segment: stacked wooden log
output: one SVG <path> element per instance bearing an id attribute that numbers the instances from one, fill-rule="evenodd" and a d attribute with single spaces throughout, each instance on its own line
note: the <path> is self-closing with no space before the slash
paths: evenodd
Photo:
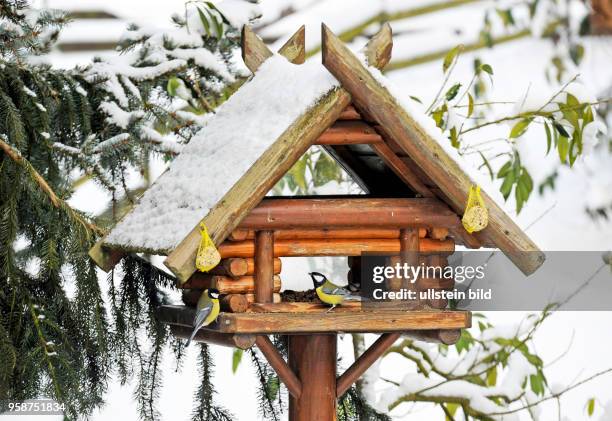
<path id="1" fill-rule="evenodd" d="M 221 300 L 221 311 L 241 313 L 247 311 L 249 304 L 255 302 L 255 270 L 254 257 L 250 257 L 232 257 L 222 259 L 219 265 L 208 273 L 195 273 L 181 288 L 186 289 L 183 293 L 183 300 L 187 305 L 194 306 L 199 298 L 203 290 L 209 288 L 217 288 L 223 296 Z M 274 302 L 280 302 L 281 279 L 280 281 L 281 263 L 280 258 L 274 258 Z"/>

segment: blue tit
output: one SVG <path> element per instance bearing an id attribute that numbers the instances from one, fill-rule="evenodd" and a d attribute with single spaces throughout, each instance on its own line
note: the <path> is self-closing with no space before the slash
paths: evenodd
<path id="1" fill-rule="evenodd" d="M 199 329 L 212 323 L 216 320 L 220 311 L 219 296 L 220 292 L 216 289 L 207 289 L 204 290 L 197 303 L 195 316 L 193 324 L 194 329 L 188 341 L 186 346 L 189 346 L 194 337 L 199 330 Z"/>
<path id="2" fill-rule="evenodd" d="M 308 274 L 311 276 L 318 298 L 324 303 L 333 306 L 327 311 L 329 312 L 338 305 L 340 305 L 347 297 L 351 295 L 350 291 L 342 287 L 336 285 L 328 280 L 325 275 L 317 272 L 312 272 Z"/>

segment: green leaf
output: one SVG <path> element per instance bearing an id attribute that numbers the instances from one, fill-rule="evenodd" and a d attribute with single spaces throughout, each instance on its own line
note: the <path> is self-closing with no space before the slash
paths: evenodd
<path id="1" fill-rule="evenodd" d="M 418 97 L 410 95 L 409 98 L 421 104 L 422 104 L 422 102 Z"/>
<path id="2" fill-rule="evenodd" d="M 593 415 L 595 407 L 595 398 L 592 398 L 587 401 L 587 412 L 589 417 L 591 417 Z"/>
<path id="3" fill-rule="evenodd" d="M 235 374 L 241 362 L 243 355 L 244 350 L 237 348 L 235 348 L 233 352 L 232 361 L 232 372 Z"/>
<path id="4" fill-rule="evenodd" d="M 502 166 L 498 172 L 497 177 L 499 178 L 503 178 L 509 173 L 513 166 L 513 164 L 512 160 L 509 160 Z"/>
<path id="5" fill-rule="evenodd" d="M 478 151 L 479 155 L 480 155 L 482 160 L 483 160 L 483 164 L 482 165 L 486 167 L 492 180 L 495 178 L 494 175 L 493 170 L 489 162 L 482 152 L 480 151 Z"/>
<path id="6" fill-rule="evenodd" d="M 569 133 L 566 130 L 561 124 L 557 122 L 553 122 L 553 125 L 554 127 L 560 135 L 565 137 L 568 138 L 570 137 Z"/>
<path id="7" fill-rule="evenodd" d="M 468 95 L 468 111 L 467 116 L 469 117 L 473 114 L 474 108 L 474 100 L 471 94 L 469 92 Z"/>
<path id="8" fill-rule="evenodd" d="M 445 405 L 448 412 L 451 416 L 454 416 L 456 413 L 459 407 L 459 404 L 455 403 L 446 403 Z"/>
<path id="9" fill-rule="evenodd" d="M 462 50 L 463 49 L 463 45 L 457 45 L 448 52 L 445 57 L 443 61 L 443 72 L 446 73 L 453 63 L 458 55 Z"/>
<path id="10" fill-rule="evenodd" d="M 494 74 L 493 71 L 492 67 L 488 64 L 482 64 L 480 67 L 481 70 L 487 73 L 492 76 Z"/>
<path id="11" fill-rule="evenodd" d="M 544 382 L 542 377 L 540 373 L 539 373 L 535 375 L 530 375 L 530 380 L 531 390 L 537 395 L 543 395 L 544 393 Z"/>
<path id="12" fill-rule="evenodd" d="M 496 366 L 494 366 L 487 371 L 486 384 L 489 386 L 495 386 L 497 381 L 497 370 Z"/>
<path id="13" fill-rule="evenodd" d="M 552 145 L 552 139 L 551 130 L 549 126 L 548 122 L 544 122 L 544 126 L 546 137 L 547 144 L 547 148 L 546 155 L 549 153 Z"/>
<path id="14" fill-rule="evenodd" d="M 585 52 L 584 46 L 580 45 L 581 44 L 577 44 L 570 47 L 570 57 L 575 64 L 578 65 L 580 64 L 584 56 L 584 50 Z"/>
<path id="15" fill-rule="evenodd" d="M 266 396 L 268 400 L 273 401 L 277 396 L 279 392 L 280 388 L 279 378 L 276 376 L 272 376 L 266 381 L 265 386 L 265 390 Z"/>
<path id="16" fill-rule="evenodd" d="M 566 163 L 569 150 L 569 141 L 568 137 L 564 136 L 559 136 L 557 144 L 557 146 L 559 157 L 562 163 Z"/>
<path id="17" fill-rule="evenodd" d="M 456 127 L 453 127 L 450 131 L 450 136 L 451 144 L 453 147 L 458 149 L 460 145 L 460 142 L 458 137 L 458 133 Z"/>
<path id="18" fill-rule="evenodd" d="M 521 120 L 517 123 L 514 126 L 511 130 L 510 135 L 510 139 L 517 138 L 523 135 L 530 123 L 532 122 L 533 118 L 526 118 L 522 120 Z"/>
<path id="19" fill-rule="evenodd" d="M 506 201 L 512 190 L 512 188 L 514 184 L 514 174 L 512 173 L 508 173 L 503 182 L 500 188 L 500 191 Z"/>
<path id="20" fill-rule="evenodd" d="M 197 7 L 198 14 L 206 32 L 207 36 L 211 36 L 210 28 L 210 24 L 207 17 L 205 15 L 203 10 L 199 7 Z"/>
<path id="21" fill-rule="evenodd" d="M 177 89 L 181 86 L 181 80 L 176 77 L 172 77 L 168 80 L 167 84 L 167 88 L 166 86 L 167 91 L 170 96 L 176 96 Z"/>
<path id="22" fill-rule="evenodd" d="M 446 92 L 445 96 L 447 101 L 450 101 L 456 97 L 458 93 L 461 86 L 461 83 L 456 83 Z"/>

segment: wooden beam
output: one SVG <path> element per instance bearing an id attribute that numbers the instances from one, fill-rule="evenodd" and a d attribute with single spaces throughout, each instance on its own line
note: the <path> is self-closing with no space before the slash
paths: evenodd
<path id="1" fill-rule="evenodd" d="M 395 332 L 393 333 L 387 333 L 382 335 L 360 356 L 355 361 L 337 380 L 336 385 L 336 396 L 339 398 L 343 396 L 353 383 L 355 383 L 380 356 L 401 336 L 401 332 Z"/>
<path id="2" fill-rule="evenodd" d="M 281 333 L 286 334 L 328 332 L 391 332 L 411 330 L 448 329 L 458 329 L 470 326 L 470 317 L 468 312 L 452 311 L 394 311 L 390 310 L 382 312 L 369 311 L 357 312 L 301 313 L 224 313 L 219 316 L 218 326 L 220 331 L 225 332 L 248 333 Z"/>
<path id="3" fill-rule="evenodd" d="M 221 244 L 240 222 L 261 200 L 325 130 L 335 122 L 343 111 L 351 102 L 351 96 L 343 89 L 334 89 L 328 93 L 293 123 L 264 153 L 246 173 L 207 214 L 202 221 L 207 227 L 215 245 Z M 199 222 L 163 262 L 175 275 L 183 283 L 196 271 L 195 259 L 200 239 Z M 377 45 L 371 47 L 386 48 L 386 45 Z"/>
<path id="4" fill-rule="evenodd" d="M 361 120 L 362 117 L 353 105 L 349 105 L 340 115 L 338 119 L 339 120 Z"/>
<path id="5" fill-rule="evenodd" d="M 217 267 L 208 272 L 209 274 L 235 277 L 249 275 L 253 275 L 255 272 L 255 263 L 253 258 L 230 258 L 228 259 L 223 259 Z M 277 258 L 273 262 L 273 270 L 274 274 L 278 274 L 281 272 L 282 266 L 281 260 Z M 255 237 L 251 237 L 252 240 Z"/>
<path id="6" fill-rule="evenodd" d="M 402 332 L 415 330 L 458 329 L 471 327 L 471 313 L 466 311 L 436 310 L 392 310 L 381 312 L 372 311 L 335 313 L 335 311 L 323 314 L 317 312 L 309 313 L 257 313 L 253 312 L 239 313 L 221 313 L 216 323 L 210 325 L 207 329 L 225 333 L 286 334 L 295 334 L 337 332 L 360 332 L 364 333 L 387 332 Z M 192 327 L 195 310 L 190 307 L 170 305 L 162 305 L 157 310 L 157 316 L 163 323 Z"/>
<path id="7" fill-rule="evenodd" d="M 246 312 L 249 306 L 249 304 L 246 295 L 242 294 L 228 294 L 220 298 L 220 303 L 221 311 L 237 313 Z M 195 307 L 201 295 L 203 290 L 199 289 L 187 289 L 182 291 L 182 300 L 186 305 Z"/>
<path id="8" fill-rule="evenodd" d="M 297 335 L 289 337 L 289 364 L 294 373 L 299 377 L 302 384 L 302 393 L 299 399 L 291 396 L 289 400 L 289 421 L 336 421 L 336 407 L 337 403 L 335 399 L 337 355 L 337 336 L 333 334 L 325 334 L 323 335 Z"/>
<path id="9" fill-rule="evenodd" d="M 374 228 L 370 229 L 366 228 L 338 229 L 324 229 L 303 229 L 281 230 L 274 230 L 274 236 L 275 240 L 292 240 L 315 239 L 372 239 L 399 238 L 400 230 L 396 229 Z M 242 238 L 239 241 L 254 239 L 254 230 L 240 229 L 240 228 L 232 232 L 232 238 Z M 427 234 L 427 228 L 419 228 L 419 237 L 424 238 Z M 280 272 L 280 264 L 278 273 Z"/>
<path id="10" fill-rule="evenodd" d="M 379 143 L 370 145 L 374 151 L 393 172 L 414 191 L 423 197 L 430 198 L 434 198 L 435 196 L 429 189 L 407 165 L 392 151 L 386 143 Z"/>
<path id="11" fill-rule="evenodd" d="M 228 347 L 233 347 L 245 350 L 253 346 L 256 341 L 256 335 L 248 334 L 222 333 L 212 330 L 200 329 L 194 338 L 194 341 L 199 342 Z M 170 328 L 173 335 L 182 339 L 187 339 L 191 336 L 192 328 L 176 325 L 172 325 Z"/>
<path id="12" fill-rule="evenodd" d="M 361 121 L 337 121 L 318 138 L 315 143 L 319 145 L 344 145 L 367 144 L 375 144 L 384 142 L 382 138 L 373 127 Z"/>
<path id="13" fill-rule="evenodd" d="M 249 311 L 260 313 L 311 313 L 315 312 L 324 313 L 329 310 L 329 306 L 316 302 L 282 302 L 280 303 L 254 303 L 249 306 Z M 346 301 L 332 311 L 334 312 L 351 311 L 362 311 L 362 306 L 360 301 Z M 376 309 L 372 305 L 371 309 Z"/>
<path id="14" fill-rule="evenodd" d="M 197 273 L 186 282 L 180 285 L 179 288 L 186 289 L 200 289 L 215 288 L 219 290 L 221 294 L 233 294 L 254 293 L 256 285 L 254 276 L 244 276 L 236 278 L 227 277 L 223 276 L 209 275 Z M 281 285 L 281 278 L 276 274 L 273 279 L 273 292 L 277 292 L 280 291 Z"/>
<path id="15" fill-rule="evenodd" d="M 274 285 L 274 240 L 273 231 L 257 231 L 255 235 L 255 248 L 254 253 L 255 271 L 254 275 L 255 281 L 255 292 L 256 302 L 265 303 L 269 303 L 273 301 Z"/>
<path id="16" fill-rule="evenodd" d="M 451 201 L 451 205 L 457 213 L 462 214 L 471 187 L 474 183 L 447 153 L 434 137 L 416 120 L 408 114 L 389 91 L 324 24 L 322 30 L 323 49 L 322 54 L 324 66 L 342 83 L 343 88 L 350 92 L 357 107 L 372 116 L 379 124 L 383 126 L 406 153 L 420 166 Z M 489 225 L 476 238 L 488 237 L 527 275 L 532 273 L 541 266 L 545 258 L 544 254 L 537 247 L 499 206 L 483 191 L 483 198 L 489 209 Z"/>
<path id="17" fill-rule="evenodd" d="M 305 49 L 305 25 L 302 25 L 292 36 L 278 51 L 281 55 L 285 57 L 289 61 L 295 64 L 303 64 L 305 61 L 306 52 Z"/>
<path id="18" fill-rule="evenodd" d="M 437 199 L 419 198 L 393 199 L 376 198 L 322 199 L 265 199 L 242 220 L 240 227 L 247 229 L 268 229 L 272 230 L 283 229 L 363 228 L 383 228 L 428 227 L 436 226 L 443 227 L 460 225 L 459 217 L 443 203 Z"/>
<path id="19" fill-rule="evenodd" d="M 258 35 L 254 32 L 250 26 L 244 25 L 242 29 L 242 38 L 241 43 L 242 57 L 245 64 L 253 74 L 256 71 L 263 62 L 273 55 L 272 53 Z"/>
<path id="20" fill-rule="evenodd" d="M 449 329 L 447 330 L 427 330 L 415 331 L 403 332 L 402 335 L 404 337 L 419 341 L 433 343 L 441 343 L 447 345 L 453 345 L 460 339 L 461 335 L 461 329 Z"/>
<path id="21" fill-rule="evenodd" d="M 114 268 L 125 255 L 122 251 L 110 249 L 103 245 L 104 238 L 96 243 L 89 251 L 88 253 L 90 257 L 94 262 L 97 266 L 105 272 L 108 272 Z"/>
<path id="22" fill-rule="evenodd" d="M 358 256 L 365 252 L 400 253 L 400 239 L 309 239 L 307 240 L 280 240 L 274 242 L 274 257 L 332 256 Z M 254 257 L 255 247 L 253 240 L 247 240 L 243 242 L 226 242 L 220 245 L 218 249 L 223 258 L 238 257 Z M 444 241 L 439 241 L 425 238 L 420 242 L 419 253 L 454 253 L 455 245 L 451 238 Z M 200 273 L 191 278 L 201 278 Z"/>
<path id="23" fill-rule="evenodd" d="M 255 294 L 253 293 L 246 293 L 248 294 L 243 294 L 246 298 L 249 305 L 249 307 L 255 303 Z M 282 296 L 278 293 L 274 293 L 273 296 L 273 303 L 280 303 L 282 300 Z"/>
<path id="24" fill-rule="evenodd" d="M 280 380 L 284 383 L 291 395 L 296 398 L 300 397 L 302 393 L 302 384 L 293 371 L 287 364 L 276 348 L 267 336 L 263 335 L 257 335 L 256 340 L 257 346 L 278 375 Z"/>

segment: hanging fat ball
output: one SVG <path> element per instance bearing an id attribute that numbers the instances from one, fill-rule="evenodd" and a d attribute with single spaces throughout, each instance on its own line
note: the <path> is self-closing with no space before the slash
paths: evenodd
<path id="1" fill-rule="evenodd" d="M 347 289 L 339 286 L 329 281 L 326 276 L 318 272 L 312 272 L 308 274 L 311 276 L 318 298 L 324 303 L 333 306 L 327 311 L 329 312 L 338 305 L 342 304 L 345 299 L 350 299 L 352 293 Z"/>
<path id="2" fill-rule="evenodd" d="M 219 296 L 220 292 L 216 289 L 205 289 L 197 302 L 196 313 L 193 324 L 194 329 L 186 345 L 188 347 L 199 329 L 210 324 L 216 320 L 220 311 Z"/>

